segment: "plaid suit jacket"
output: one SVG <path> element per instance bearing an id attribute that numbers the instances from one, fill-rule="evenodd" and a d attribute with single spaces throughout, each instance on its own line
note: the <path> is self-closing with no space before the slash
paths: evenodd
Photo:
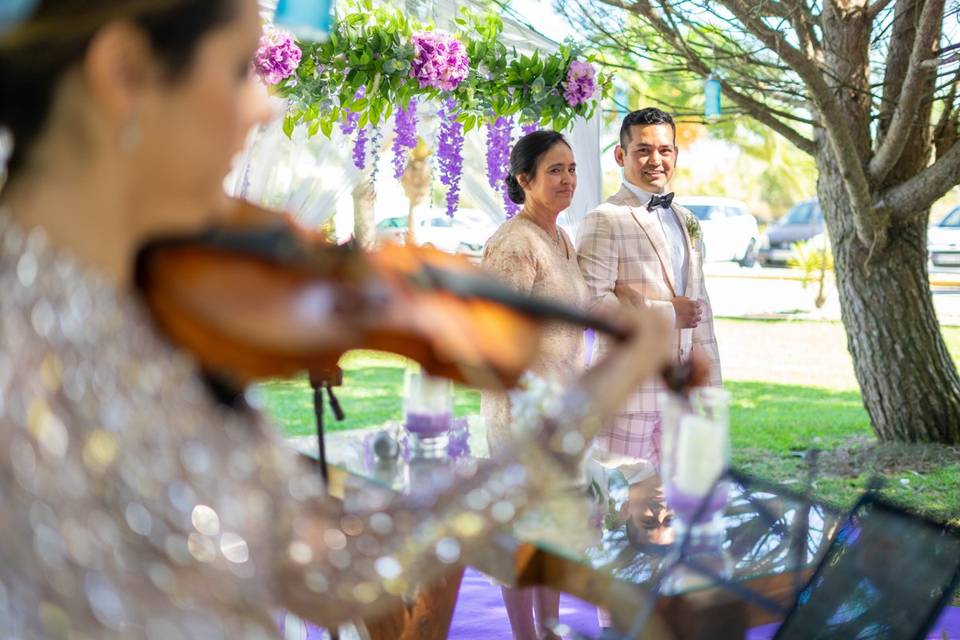
<path id="1" fill-rule="evenodd" d="M 657 216 L 648 211 L 631 191 L 623 186 L 620 191 L 587 215 L 581 224 L 578 235 L 578 261 L 590 293 L 591 307 L 619 305 L 613 288 L 618 285 L 627 285 L 639 294 L 647 307 L 660 310 L 670 318 L 674 317 L 672 299 L 676 294 L 667 242 Z M 598 435 L 598 445 L 611 452 L 651 460 L 658 465 L 660 444 L 660 410 L 658 395 L 665 389 L 659 380 L 650 380 L 631 395 L 621 413 Z M 711 364 L 711 385 L 722 385 L 719 356 L 710 301 L 705 287 L 702 267 L 703 247 L 702 237 L 692 242 L 688 229 L 688 220 L 695 218 L 689 210 L 673 203 L 672 208 L 679 218 L 687 244 L 689 262 L 684 295 L 689 298 L 703 300 L 705 307 L 701 322 L 696 329 L 676 329 L 673 333 L 673 344 L 677 360 L 686 359 L 694 348 L 704 351 Z M 615 345 L 608 337 L 598 335 L 592 362 Z"/>

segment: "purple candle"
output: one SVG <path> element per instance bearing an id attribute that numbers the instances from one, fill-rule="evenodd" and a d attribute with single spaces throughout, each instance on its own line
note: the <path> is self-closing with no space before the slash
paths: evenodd
<path id="1" fill-rule="evenodd" d="M 676 515 L 683 524 L 688 526 L 710 522 L 716 514 L 723 511 L 728 501 L 728 488 L 722 484 L 714 489 L 709 496 L 697 496 L 680 491 L 668 484 L 664 488 L 667 505 Z M 699 518 L 695 522 L 693 521 L 704 502 L 706 502 Z"/>
<path id="2" fill-rule="evenodd" d="M 432 438 L 446 434 L 450 429 L 452 418 L 452 414 L 448 412 L 434 413 L 408 412 L 406 416 L 405 428 L 410 432 L 420 437 Z"/>

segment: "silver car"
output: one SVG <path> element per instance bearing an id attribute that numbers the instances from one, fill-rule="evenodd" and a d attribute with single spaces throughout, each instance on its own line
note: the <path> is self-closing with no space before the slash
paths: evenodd
<path id="1" fill-rule="evenodd" d="M 937 223 L 928 229 L 928 242 L 929 266 L 931 271 L 960 271 L 960 207 L 956 207 Z"/>

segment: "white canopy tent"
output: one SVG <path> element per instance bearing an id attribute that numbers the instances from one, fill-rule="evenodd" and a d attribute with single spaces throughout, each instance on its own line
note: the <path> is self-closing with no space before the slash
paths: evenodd
<path id="1" fill-rule="evenodd" d="M 280 118 L 254 132 L 226 184 L 229 192 L 269 206 L 289 211 L 310 225 L 321 224 L 333 216 L 339 241 L 349 236 L 353 227 L 352 190 L 365 176 L 354 167 L 352 157 L 353 139 L 335 131 L 332 141 L 320 134 L 308 139 L 303 128 L 298 129 L 291 140 L 283 135 Z M 565 132 L 573 148 L 578 165 L 578 187 L 571 208 L 561 216 L 560 223 L 569 230 L 574 230 L 587 211 L 601 201 L 600 117 L 589 120 L 577 119 L 571 131 Z M 489 187 L 485 169 L 485 128 L 467 134 L 464 147 L 464 173 L 461 185 L 461 204 L 484 211 L 494 223 L 505 218 L 501 195 Z M 376 220 L 406 214 L 406 199 L 398 182 L 393 178 L 392 155 L 388 148 L 380 157 L 377 170 L 375 216 Z M 474 7 L 473 3 L 407 0 L 405 7 L 410 14 L 424 20 L 429 19 L 442 28 L 450 24 L 462 4 Z M 505 17 L 504 41 L 519 50 L 556 49 L 556 43 Z M 428 143 L 435 139 L 436 120 L 434 104 L 420 109 L 419 133 Z M 271 18 L 276 0 L 260 0 L 265 19 Z M 392 121 L 381 129 L 387 142 L 392 135 Z M 442 186 L 434 179 L 434 189 L 439 190 L 433 202 L 442 202 Z M 278 113 L 283 106 L 278 100 Z"/>

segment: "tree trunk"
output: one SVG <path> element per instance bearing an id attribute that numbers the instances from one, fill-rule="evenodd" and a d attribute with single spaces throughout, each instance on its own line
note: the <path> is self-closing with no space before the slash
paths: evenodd
<path id="1" fill-rule="evenodd" d="M 375 190 L 369 177 L 369 173 L 365 172 L 352 192 L 354 207 L 354 240 L 361 248 L 369 249 L 374 246 L 376 239 L 375 235 L 376 229 L 374 219 Z"/>
<path id="2" fill-rule="evenodd" d="M 834 268 L 847 340 L 864 403 L 876 435 L 884 441 L 960 443 L 960 378 L 940 332 L 928 280 L 926 241 L 929 210 L 919 210 L 886 228 L 875 247 L 864 246 L 854 230 L 854 212 L 832 149 L 818 130 L 818 198 L 825 215 L 835 259 Z M 823 32 L 825 77 L 841 109 L 860 164 L 866 166 L 871 155 L 869 61 L 870 27 L 862 10 L 864 3 L 854 4 L 826 2 L 821 17 Z M 916 19 L 924 3 L 917 0 L 898 0 L 895 6 L 897 16 L 885 76 L 885 105 L 896 101 L 908 65 Z M 932 147 L 930 135 L 930 100 L 919 107 L 909 141 L 884 183 L 871 185 L 875 192 L 911 177 L 925 167 Z M 880 117 L 879 130 L 885 130 L 890 116 L 889 109 Z M 925 81 L 924 91 L 932 89 L 933 73 Z"/>
<path id="3" fill-rule="evenodd" d="M 828 222 L 835 260 L 835 272 L 848 344 L 865 406 L 877 436 L 884 441 L 960 443 L 960 378 L 942 337 L 934 309 L 928 278 L 926 255 L 927 212 L 920 212 L 908 223 L 890 227 L 887 246 L 868 261 L 869 248 L 859 242 L 852 228 L 852 216 L 841 177 L 834 163 L 822 159 L 818 184 L 818 196 Z"/>

